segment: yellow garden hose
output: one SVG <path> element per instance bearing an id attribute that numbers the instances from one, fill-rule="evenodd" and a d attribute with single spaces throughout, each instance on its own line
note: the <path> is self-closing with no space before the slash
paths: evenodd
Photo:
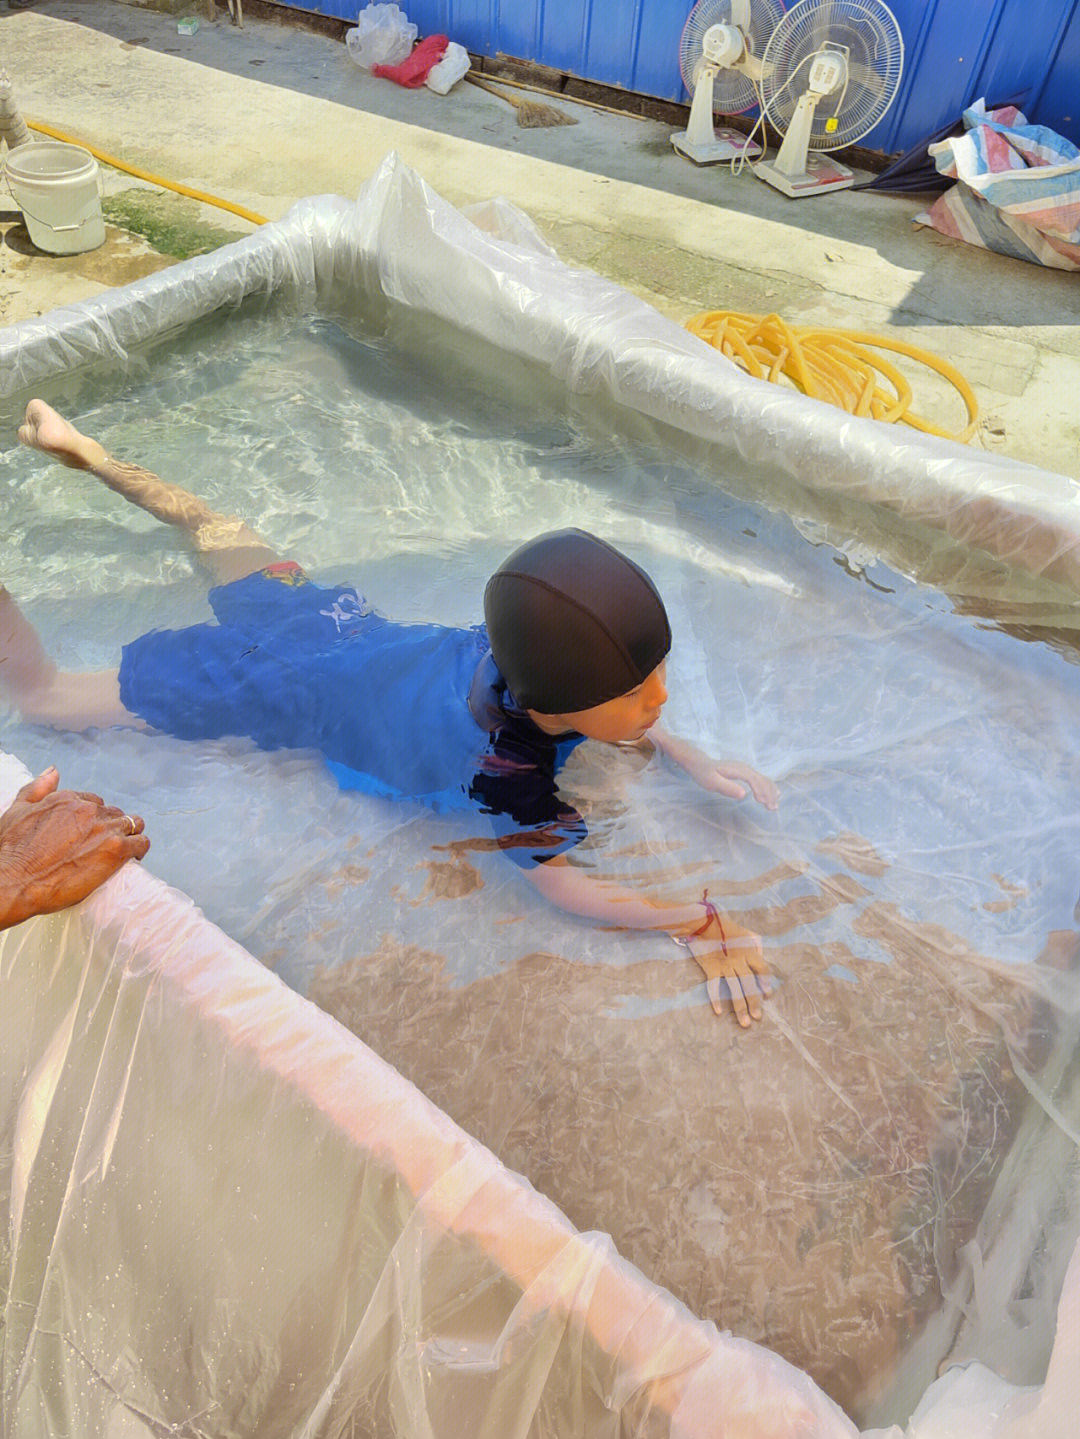
<path id="1" fill-rule="evenodd" d="M 736 362 L 752 376 L 776 382 L 781 374 L 805 394 L 838 406 L 852 414 L 892 422 L 902 422 L 927 433 L 964 442 L 970 440 L 978 425 L 978 405 L 970 384 L 952 365 L 936 356 L 900 340 L 866 333 L 831 329 L 791 327 L 777 315 L 757 316 L 728 311 L 707 311 L 686 321 L 686 328 Z M 956 389 L 965 403 L 969 422 L 958 434 L 947 431 L 911 412 L 912 387 L 894 366 L 870 350 L 889 350 L 907 356 L 936 372 Z M 50 126 L 28 121 L 28 128 L 59 141 L 79 146 L 102 162 L 162 188 L 224 210 L 259 226 L 268 218 L 243 207 L 141 169 Z M 882 389 L 879 377 L 892 388 Z"/>
<path id="2" fill-rule="evenodd" d="M 108 165 L 163 188 L 198 201 L 227 211 L 257 225 L 268 223 L 266 217 L 222 199 L 169 180 L 132 165 L 93 146 L 45 124 L 27 121 L 28 128 L 57 140 L 77 146 L 87 151 L 96 159 Z"/>
<path id="3" fill-rule="evenodd" d="M 756 316 L 727 311 L 709 311 L 696 315 L 686 322 L 687 329 L 725 354 L 753 376 L 776 382 L 781 374 L 805 394 L 840 407 L 852 414 L 892 422 L 902 422 L 927 433 L 964 442 L 970 441 L 978 425 L 978 405 L 970 384 L 949 362 L 898 339 L 855 331 L 788 326 L 778 315 Z M 909 410 L 913 390 L 897 368 L 870 350 L 888 350 L 907 356 L 936 372 L 958 391 L 967 409 L 968 423 L 959 433 L 952 433 L 934 425 Z"/>

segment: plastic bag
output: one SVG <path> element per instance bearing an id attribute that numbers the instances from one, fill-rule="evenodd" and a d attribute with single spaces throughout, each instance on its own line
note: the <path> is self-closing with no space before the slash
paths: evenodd
<path id="1" fill-rule="evenodd" d="M 1071 141 L 1044 126 L 1034 125 L 1012 104 L 988 111 L 983 100 L 978 100 L 963 112 L 964 134 L 930 145 L 929 152 L 940 174 L 959 181 L 916 219 L 916 223 L 929 225 L 944 234 L 1001 253 L 1061 270 L 1080 271 L 1080 151 Z"/>
<path id="2" fill-rule="evenodd" d="M 397 4 L 378 3 L 369 5 L 359 13 L 357 27 L 346 32 L 346 45 L 353 60 L 363 68 L 369 69 L 376 64 L 395 65 L 408 58 L 418 34 L 418 26 L 409 22 L 406 15 Z"/>
<path id="3" fill-rule="evenodd" d="M 427 76 L 425 82 L 429 88 L 441 95 L 445 95 L 466 73 L 471 67 L 471 61 L 467 50 L 460 44 L 451 41 L 448 45 L 445 53 L 442 58 L 432 69 Z"/>
<path id="4" fill-rule="evenodd" d="M 419 88 L 423 86 L 429 73 L 439 64 L 449 44 L 446 35 L 433 35 L 421 40 L 406 59 L 397 65 L 373 65 L 370 70 L 372 74 L 392 81 L 406 88 Z"/>

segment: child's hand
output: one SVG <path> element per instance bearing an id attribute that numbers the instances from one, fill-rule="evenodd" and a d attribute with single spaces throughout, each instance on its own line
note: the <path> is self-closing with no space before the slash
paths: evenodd
<path id="1" fill-rule="evenodd" d="M 647 736 L 654 745 L 704 789 L 737 800 L 745 798 L 748 788 L 757 801 L 770 810 L 776 810 L 779 797 L 777 787 L 772 781 L 749 766 L 737 761 L 719 761 L 711 758 L 693 744 L 674 735 L 655 723 L 647 732 Z"/>
<path id="2" fill-rule="evenodd" d="M 771 994 L 770 969 L 763 956 L 760 937 L 729 919 L 724 919 L 724 945 L 707 931 L 705 936 L 682 941 L 706 976 L 708 995 L 715 1013 L 720 1016 L 729 1002 L 740 1027 L 749 1027 L 751 1020 L 761 1019 L 762 1011 L 759 996 L 767 997 Z"/>
<path id="3" fill-rule="evenodd" d="M 769 779 L 751 767 L 738 761 L 716 761 L 699 751 L 694 757 L 689 757 L 684 767 L 692 779 L 704 789 L 738 800 L 745 798 L 748 788 L 757 801 L 769 810 L 777 810 L 779 797 L 777 786 Z"/>

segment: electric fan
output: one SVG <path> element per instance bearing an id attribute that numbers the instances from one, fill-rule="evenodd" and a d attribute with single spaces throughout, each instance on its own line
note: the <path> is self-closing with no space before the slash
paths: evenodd
<path id="1" fill-rule="evenodd" d="M 849 169 L 819 152 L 838 149 L 856 142 L 882 119 L 895 98 L 902 73 L 903 42 L 895 17 L 881 0 L 800 0 L 779 21 L 762 53 L 762 108 L 766 119 L 785 136 L 775 161 L 754 164 L 755 174 L 793 198 L 849 187 L 855 178 Z"/>
<path id="2" fill-rule="evenodd" d="M 679 60 L 684 86 L 693 97 L 687 130 L 671 136 L 674 149 L 700 165 L 733 160 L 741 154 L 758 155 L 761 148 L 733 129 L 714 129 L 714 114 L 736 114 L 758 103 L 757 83 L 761 76 L 760 53 L 784 11 L 780 0 L 699 0 L 687 19 L 681 38 Z"/>

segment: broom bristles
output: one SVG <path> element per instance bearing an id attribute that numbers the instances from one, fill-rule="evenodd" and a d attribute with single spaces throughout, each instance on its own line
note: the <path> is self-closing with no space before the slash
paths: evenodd
<path id="1" fill-rule="evenodd" d="M 485 79 L 467 72 L 465 79 L 477 86 L 502 99 L 515 108 L 518 126 L 525 128 L 550 127 L 578 123 L 578 119 L 553 106 L 542 103 L 518 98 L 508 94 Z"/>
<path id="2" fill-rule="evenodd" d="M 524 101 L 514 101 L 517 111 L 517 122 L 519 126 L 525 128 L 548 127 L 577 124 L 578 119 L 557 108 L 540 102 Z"/>

